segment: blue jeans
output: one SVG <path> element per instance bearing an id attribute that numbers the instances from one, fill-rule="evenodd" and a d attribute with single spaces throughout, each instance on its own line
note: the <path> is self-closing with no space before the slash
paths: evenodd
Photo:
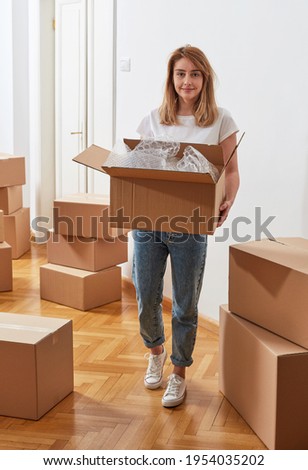
<path id="1" fill-rule="evenodd" d="M 163 281 L 168 255 L 170 254 L 172 277 L 172 349 L 171 360 L 174 365 L 186 367 L 191 365 L 193 361 L 192 356 L 196 338 L 198 318 L 198 302 L 202 285 L 207 247 L 207 235 L 192 235 L 183 233 L 142 231 L 133 230 L 134 252 L 132 274 L 136 291 L 140 328 L 140 333 L 146 347 L 151 348 L 165 343 L 164 326 L 162 317 Z"/>

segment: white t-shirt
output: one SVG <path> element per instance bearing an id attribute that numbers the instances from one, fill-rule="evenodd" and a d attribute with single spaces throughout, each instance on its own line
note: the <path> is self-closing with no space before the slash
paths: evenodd
<path id="1" fill-rule="evenodd" d="M 189 116 L 177 116 L 179 124 L 177 125 L 166 125 L 160 124 L 160 119 L 158 109 L 151 111 L 141 122 L 137 129 L 137 131 L 141 138 L 151 138 L 149 137 L 160 138 L 162 141 L 165 135 L 176 141 L 180 142 L 214 144 L 219 144 L 228 137 L 235 132 L 238 132 L 239 129 L 228 110 L 222 108 L 218 108 L 219 113 L 217 119 L 212 125 L 205 127 L 200 127 L 195 124 L 195 118 L 193 115 Z"/>

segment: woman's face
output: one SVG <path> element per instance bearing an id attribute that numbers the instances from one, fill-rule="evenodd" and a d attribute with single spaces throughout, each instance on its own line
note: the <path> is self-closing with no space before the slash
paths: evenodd
<path id="1" fill-rule="evenodd" d="M 202 89 L 203 83 L 203 76 L 200 70 L 198 70 L 194 63 L 188 59 L 184 57 L 174 63 L 173 78 L 174 86 L 177 94 L 185 103 L 189 103 L 193 104 L 197 100 Z"/>

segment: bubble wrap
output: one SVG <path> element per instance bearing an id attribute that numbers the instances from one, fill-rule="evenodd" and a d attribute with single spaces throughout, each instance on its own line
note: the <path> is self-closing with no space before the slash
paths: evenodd
<path id="1" fill-rule="evenodd" d="M 180 147 L 180 143 L 172 140 L 167 136 L 163 136 L 156 138 L 152 138 L 142 139 L 132 151 L 122 140 L 117 142 L 110 153 L 105 163 L 106 166 L 137 168 L 142 168 L 181 171 L 210 173 L 215 183 L 218 179 L 219 175 L 217 168 L 206 159 L 201 153 L 191 146 L 187 146 L 184 150 L 183 156 L 180 161 L 176 156 Z"/>
<path id="2" fill-rule="evenodd" d="M 209 173 L 215 183 L 219 177 L 219 172 L 217 168 L 210 162 L 197 150 L 193 146 L 188 146 L 184 149 L 183 156 L 177 164 L 177 170 L 182 171 L 190 172 L 194 172 Z"/>
<path id="3" fill-rule="evenodd" d="M 180 147 L 180 144 L 164 136 L 165 137 L 153 139 L 153 138 L 142 139 L 133 150 L 132 150 L 122 142 L 118 142 L 111 151 L 105 163 L 106 166 L 116 166 L 136 168 L 163 169 L 161 170 L 176 169 L 176 165 L 178 161 L 176 157 Z"/>
<path id="4" fill-rule="evenodd" d="M 140 168 L 161 169 L 168 169 L 169 160 L 176 156 L 179 150 L 180 144 L 171 140 L 144 139 L 140 141 L 140 142 L 131 153 L 132 160 L 134 161 L 135 166 Z"/>
<path id="5" fill-rule="evenodd" d="M 105 162 L 105 166 L 112 167 L 130 167 L 130 155 L 131 151 L 129 147 L 122 141 L 117 141 L 112 150 L 109 154 L 107 159 Z"/>

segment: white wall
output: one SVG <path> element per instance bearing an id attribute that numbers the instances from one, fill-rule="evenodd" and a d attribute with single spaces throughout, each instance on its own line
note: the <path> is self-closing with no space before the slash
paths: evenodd
<path id="1" fill-rule="evenodd" d="M 115 85 L 115 72 L 114 53 L 116 29 L 115 20 L 115 2 L 112 0 L 88 0 L 88 146 L 93 143 L 105 148 L 112 148 L 114 136 L 115 121 L 115 98 L 114 93 Z M 101 194 L 109 195 L 110 179 L 108 176 L 93 170 L 89 170 L 89 192 L 93 192 Z"/>
<path id="2" fill-rule="evenodd" d="M 13 153 L 13 83 L 12 76 L 13 78 L 12 33 L 12 9 L 11 0 L 3 0 L 1 4 L 0 25 L 0 71 L 0 104 L 0 153 Z"/>
<path id="3" fill-rule="evenodd" d="M 38 0 L 2 0 L 0 8 L 0 40 L 1 44 L 0 53 L 1 76 L 0 81 L 0 152 L 4 152 L 24 156 L 26 161 L 26 183 L 23 187 L 23 206 L 28 207 L 35 202 L 30 196 L 31 178 L 37 163 L 34 159 L 38 149 L 37 145 L 39 133 L 39 123 L 35 109 L 38 103 L 36 99 L 38 82 L 35 70 L 37 70 L 37 51 L 39 47 L 39 36 L 36 37 L 37 23 Z M 31 156 L 32 170 L 30 163 Z"/>
<path id="4" fill-rule="evenodd" d="M 39 51 L 40 55 L 39 68 L 40 77 L 39 98 L 40 140 L 40 165 L 37 171 L 37 198 L 35 215 L 49 218 L 48 228 L 52 226 L 52 203 L 55 196 L 55 31 L 53 27 L 53 21 L 55 17 L 55 4 L 54 0 L 39 0 L 40 4 L 39 12 L 40 16 L 40 46 Z"/>
<path id="5" fill-rule="evenodd" d="M 131 57 L 131 72 L 117 72 L 117 139 L 125 136 L 136 137 L 135 130 L 140 120 L 149 110 L 158 106 L 161 102 L 168 55 L 174 49 L 187 43 L 200 47 L 208 56 L 218 76 L 217 96 L 218 104 L 230 110 L 241 128 L 246 134 L 239 150 L 239 160 L 241 179 L 241 188 L 227 223 L 210 238 L 206 271 L 199 307 L 201 314 L 217 319 L 219 305 L 228 301 L 228 246 L 247 234 L 255 239 L 255 208 L 260 206 L 262 222 L 270 215 L 276 216 L 267 228 L 275 237 L 290 236 L 308 237 L 308 91 L 307 30 L 308 4 L 305 0 L 232 0 L 192 0 L 188 3 L 184 0 L 156 0 L 152 2 L 141 0 L 118 0 L 118 41 L 117 45 L 118 63 L 121 57 Z M 219 239 L 232 224 L 232 220 L 241 216 L 246 217 L 253 222 L 249 225 L 241 223 L 236 237 L 229 236 L 224 243 Z M 170 268 L 166 280 L 165 295 L 171 297 Z M 124 275 L 130 275 L 131 265 L 130 261 L 124 270 Z M 130 260 L 133 248 L 130 244 Z"/>
<path id="6" fill-rule="evenodd" d="M 13 114 L 14 144 L 13 153 L 16 155 L 21 155 L 25 157 L 26 163 L 26 183 L 23 187 L 23 203 L 25 207 L 30 207 L 30 125 L 30 117 L 29 113 L 30 109 L 29 82 L 29 9 L 28 0 L 12 0 L 13 50 Z"/>

